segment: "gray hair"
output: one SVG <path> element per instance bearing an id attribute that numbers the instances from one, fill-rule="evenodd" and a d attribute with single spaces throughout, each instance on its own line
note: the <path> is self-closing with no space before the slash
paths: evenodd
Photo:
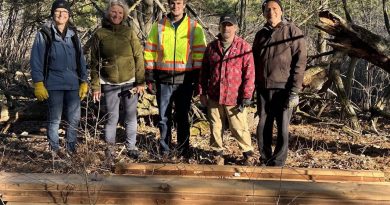
<path id="1" fill-rule="evenodd" d="M 128 5 L 125 1 L 121 0 L 109 0 L 109 1 L 108 5 L 106 9 L 105 15 L 108 19 L 109 15 L 109 9 L 114 6 L 117 6 L 115 5 L 122 7 L 124 12 L 124 17 L 123 19 L 125 20 L 129 14 L 129 9 Z"/>

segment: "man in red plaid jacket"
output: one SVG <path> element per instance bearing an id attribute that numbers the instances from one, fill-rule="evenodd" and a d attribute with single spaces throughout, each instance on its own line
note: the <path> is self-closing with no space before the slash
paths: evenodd
<path id="1" fill-rule="evenodd" d="M 225 15 L 220 18 L 219 28 L 220 32 L 217 40 L 215 40 L 208 45 L 204 54 L 200 78 L 200 98 L 203 105 L 208 107 L 208 114 L 211 132 L 210 146 L 214 152 L 216 164 L 220 165 L 224 165 L 222 136 L 224 129 L 224 119 L 228 119 L 230 129 L 244 155 L 244 163 L 249 165 L 253 163 L 253 148 L 251 144 L 251 136 L 248 128 L 246 107 L 250 105 L 252 96 L 254 89 L 254 81 L 255 77 L 253 57 L 250 44 L 236 35 L 237 27 L 237 21 L 235 17 L 231 15 Z"/>

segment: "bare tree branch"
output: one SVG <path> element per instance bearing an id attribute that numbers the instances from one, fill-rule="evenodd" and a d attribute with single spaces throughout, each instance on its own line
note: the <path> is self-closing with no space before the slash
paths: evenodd
<path id="1" fill-rule="evenodd" d="M 344 12 L 345 12 L 346 18 L 349 23 L 353 23 L 350 13 L 349 13 L 346 0 L 342 0 L 343 4 Z"/>
<path id="2" fill-rule="evenodd" d="M 389 17 L 387 12 L 387 8 L 386 6 L 387 0 L 382 0 L 383 4 L 383 10 L 384 16 L 385 26 L 388 33 L 390 36 L 390 26 Z"/>

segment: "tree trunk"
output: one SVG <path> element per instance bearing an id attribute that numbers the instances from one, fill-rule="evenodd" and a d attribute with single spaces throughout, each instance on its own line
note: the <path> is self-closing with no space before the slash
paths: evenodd
<path id="1" fill-rule="evenodd" d="M 345 89 L 347 96 L 348 99 L 350 99 L 352 92 L 352 85 L 354 77 L 355 69 L 358 62 L 358 58 L 354 57 L 350 59 L 352 60 L 351 61 L 349 65 L 346 77 L 345 85 Z"/>
<path id="2" fill-rule="evenodd" d="M 145 13 L 144 20 L 145 25 L 144 26 L 144 33 L 148 33 L 147 34 L 150 32 L 153 22 L 153 5 L 154 1 L 152 0 L 145 0 L 143 1 L 144 13 Z"/>
<path id="3" fill-rule="evenodd" d="M 320 54 L 323 53 L 327 52 L 327 44 L 326 39 L 328 36 L 325 31 L 320 30 L 318 34 L 317 49 Z M 324 8 L 322 9 L 327 11 L 329 3 L 328 0 L 322 1 L 324 0 L 321 0 L 320 3 L 320 7 Z M 324 62 L 326 61 L 326 57 L 324 56 L 319 58 L 318 59 L 318 63 Z"/>
<path id="4" fill-rule="evenodd" d="M 347 114 L 347 118 L 351 120 L 351 125 L 353 129 L 354 130 L 360 133 L 361 131 L 361 127 L 358 120 L 357 116 L 345 92 L 344 86 L 340 74 L 340 68 L 345 56 L 346 55 L 341 52 L 336 52 L 333 57 L 331 61 L 330 68 L 329 73 L 330 71 L 330 77 L 335 86 L 341 105 L 342 104 L 344 112 Z"/>

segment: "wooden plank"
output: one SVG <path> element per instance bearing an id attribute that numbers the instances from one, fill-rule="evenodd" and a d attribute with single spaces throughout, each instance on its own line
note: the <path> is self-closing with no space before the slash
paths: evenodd
<path id="1" fill-rule="evenodd" d="M 8 201 L 7 205 L 18 202 L 39 203 L 45 203 L 88 204 L 160 204 L 217 204 L 231 205 L 242 204 L 333 204 L 388 204 L 390 201 L 354 200 L 335 198 L 315 198 L 313 197 L 309 198 L 301 197 L 298 195 L 294 197 L 289 197 L 281 196 L 273 197 L 267 196 L 263 197 L 259 196 L 228 196 L 206 195 L 187 194 L 187 195 L 176 195 L 168 193 L 138 193 L 128 194 L 121 197 L 116 193 L 106 193 L 107 196 L 103 195 L 104 193 L 100 193 L 94 197 L 88 198 L 86 194 L 84 197 L 70 195 L 66 198 L 54 195 L 46 198 L 31 195 L 19 196 L 10 196 L 4 199 Z"/>
<path id="2" fill-rule="evenodd" d="M 291 197 L 300 196 L 300 198 L 336 198 L 352 200 L 390 200 L 390 183 L 373 184 L 363 183 L 339 183 L 321 182 L 321 183 L 290 181 L 242 180 L 206 179 L 192 178 L 185 178 L 173 176 L 150 176 L 146 177 L 126 176 L 106 176 L 100 181 L 89 181 L 89 189 L 93 190 L 117 192 L 158 193 L 181 195 L 201 194 L 206 195 L 212 193 L 212 195 L 243 196 L 270 197 L 276 197 L 280 196 L 287 197 Z M 77 175 L 67 176 L 43 174 L 29 174 L 25 175 L 21 175 L 20 179 L 15 175 L 8 181 L 13 182 L 18 182 L 18 184 L 6 184 L 6 190 L 0 190 L 1 192 L 12 191 L 27 191 L 36 189 L 38 191 L 57 191 L 82 190 L 86 191 L 85 183 L 82 176 Z M 34 187 L 30 180 L 35 177 L 39 183 L 47 181 L 46 185 L 40 184 Z M 22 183 L 22 179 L 30 179 L 26 185 Z M 43 180 L 46 176 L 48 180 Z"/>
<path id="3" fill-rule="evenodd" d="M 376 182 L 385 182 L 385 176 L 383 172 L 379 171 L 353 170 L 328 170 L 318 169 L 296 168 L 264 167 L 231 166 L 204 165 L 164 164 L 120 164 L 116 166 L 115 173 L 120 174 L 143 176 L 156 175 L 194 176 L 200 177 L 211 178 L 251 179 L 252 180 L 263 179 L 280 180 L 278 179 L 288 180 L 321 181 L 353 181 Z"/>

